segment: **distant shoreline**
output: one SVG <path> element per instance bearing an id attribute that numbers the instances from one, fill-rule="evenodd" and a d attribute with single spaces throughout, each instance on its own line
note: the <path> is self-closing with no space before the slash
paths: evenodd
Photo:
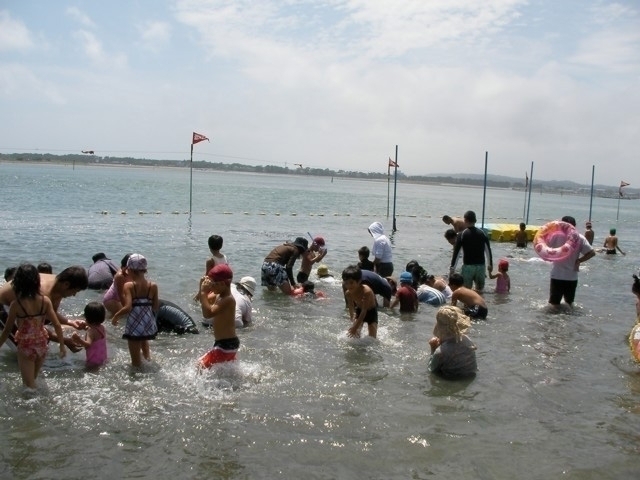
<path id="1" fill-rule="evenodd" d="M 8 158 L 8 154 L 0 154 L 0 164 L 27 165 L 35 166 L 45 164 L 66 167 L 91 167 L 153 169 L 169 169 L 176 170 L 189 169 L 189 161 L 142 160 L 132 158 L 126 164 L 120 156 L 112 161 L 103 161 L 87 155 L 68 155 L 74 158 L 64 159 L 57 155 L 28 154 L 24 155 L 39 155 L 45 157 L 40 159 L 24 159 Z M 255 174 L 278 175 L 295 177 L 303 175 L 307 176 L 331 178 L 335 180 L 351 180 L 380 182 L 389 182 L 390 177 L 379 173 L 346 172 L 309 169 L 301 170 L 270 166 L 249 166 L 237 164 L 222 164 L 198 161 L 193 163 L 193 169 L 199 171 L 211 171 L 241 174 Z M 434 177 L 399 176 L 398 184 L 433 185 L 447 187 L 484 188 L 484 183 L 475 178 L 444 174 Z M 588 186 L 568 182 L 571 186 L 559 186 L 557 182 L 533 181 L 532 193 L 590 197 L 591 192 Z M 640 199 L 640 192 L 628 191 L 624 197 L 618 197 L 618 187 L 600 186 L 593 192 L 593 197 L 610 199 L 631 200 Z M 519 182 L 514 179 L 510 181 L 491 180 L 487 182 L 486 188 L 494 190 L 512 190 L 525 192 L 524 182 Z"/>

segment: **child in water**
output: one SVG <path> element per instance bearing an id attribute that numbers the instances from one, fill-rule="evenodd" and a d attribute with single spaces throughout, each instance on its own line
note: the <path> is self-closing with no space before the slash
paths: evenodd
<path id="1" fill-rule="evenodd" d="M 106 332 L 103 323 L 105 321 L 106 313 L 105 307 L 100 302 L 89 302 L 84 309 L 84 314 L 88 327 L 84 339 L 74 332 L 72 338 L 75 343 L 85 348 L 86 356 L 86 367 L 93 368 L 103 365 L 107 359 L 107 355 Z"/>
<path id="2" fill-rule="evenodd" d="M 50 299 L 40 293 L 40 276 L 35 266 L 28 264 L 22 264 L 17 269 L 12 281 L 12 287 L 15 293 L 15 300 L 10 305 L 7 321 L 0 337 L 0 346 L 2 346 L 9 336 L 16 323 L 18 328 L 15 337 L 17 348 L 18 363 L 24 385 L 28 388 L 36 389 L 36 380 L 48 352 L 48 334 L 44 326 L 45 319 L 49 319 L 54 326 L 58 338 L 63 338 L 62 328 Z M 66 353 L 64 342 L 59 342 L 60 357 L 64 357 Z"/>
<path id="3" fill-rule="evenodd" d="M 516 247 L 519 248 L 526 248 L 528 239 L 526 231 L 526 224 L 522 222 L 519 225 L 519 229 L 517 233 L 516 231 L 515 237 Z"/>
<path id="4" fill-rule="evenodd" d="M 214 266 L 201 281 L 199 299 L 203 316 L 207 319 L 212 319 L 212 329 L 214 337 L 214 343 L 213 348 L 198 360 L 198 367 L 207 369 L 216 364 L 235 360 L 240 343 L 236 334 L 235 319 L 236 301 L 231 291 L 231 285 L 233 273 L 230 267 L 224 264 Z"/>
<path id="5" fill-rule="evenodd" d="M 123 307 L 113 316 L 112 324 L 117 326 L 119 318 L 127 314 L 127 318 L 123 338 L 127 339 L 132 366 L 136 368 L 142 366 L 142 358 L 150 361 L 150 351 L 149 340 L 155 339 L 157 332 L 157 327 L 155 315 L 159 308 L 158 285 L 146 279 L 145 275 L 147 271 L 147 261 L 145 257 L 139 254 L 131 254 L 127 262 L 127 270 L 130 280 L 125 283 L 123 291 Z"/>
<path id="6" fill-rule="evenodd" d="M 481 295 L 477 291 L 463 286 L 464 280 L 461 274 L 455 273 L 449 279 L 449 284 L 453 292 L 452 294 L 451 301 L 452 306 L 456 306 L 458 301 L 464 304 L 464 314 L 474 319 L 486 319 L 488 312 L 486 303 Z"/>
<path id="7" fill-rule="evenodd" d="M 315 284 L 312 282 L 307 280 L 297 287 L 292 291 L 292 296 L 297 297 L 304 297 L 313 299 L 320 298 L 325 298 L 326 296 L 324 292 L 315 290 Z"/>
<path id="8" fill-rule="evenodd" d="M 358 251 L 359 261 L 357 265 L 361 270 L 367 270 L 372 271 L 374 270 L 374 266 L 373 262 L 369 259 L 370 249 L 366 246 L 362 246 Z"/>
<path id="9" fill-rule="evenodd" d="M 360 268 L 356 266 L 348 266 L 342 273 L 342 277 L 345 290 L 345 299 L 348 305 L 350 321 L 353 323 L 346 333 L 351 337 L 359 337 L 361 329 L 364 323 L 367 323 L 369 336 L 376 338 L 377 334 L 378 319 L 377 304 L 375 296 L 372 289 L 368 286 L 362 283 L 362 272 Z"/>
<path id="10" fill-rule="evenodd" d="M 428 367 L 431 372 L 450 379 L 467 377 L 475 375 L 477 369 L 476 356 L 476 347 L 468 337 L 464 334 L 470 326 L 470 320 L 459 308 L 451 306 L 443 306 L 438 309 L 436 316 L 436 324 L 433 331 L 433 336 L 429 341 L 431 352 Z"/>
<path id="11" fill-rule="evenodd" d="M 501 294 L 505 294 L 510 292 L 510 278 L 508 273 L 509 263 L 507 259 L 501 259 L 498 264 L 498 272 L 495 274 L 492 273 L 491 267 L 488 267 L 489 279 L 497 279 L 496 284 L 495 293 Z"/>
<path id="12" fill-rule="evenodd" d="M 413 278 L 412 273 L 405 271 L 400 274 L 400 287 L 397 289 L 395 297 L 390 306 L 392 309 L 399 304 L 400 306 L 400 312 L 407 313 L 417 312 L 418 307 L 418 297 L 416 291 L 412 286 Z"/>
<path id="13" fill-rule="evenodd" d="M 632 292 L 636 297 L 636 324 L 632 329 L 629 336 L 629 345 L 631 349 L 633 357 L 636 361 L 640 362 L 640 280 L 637 275 L 633 275 L 634 282 L 632 286 Z"/>

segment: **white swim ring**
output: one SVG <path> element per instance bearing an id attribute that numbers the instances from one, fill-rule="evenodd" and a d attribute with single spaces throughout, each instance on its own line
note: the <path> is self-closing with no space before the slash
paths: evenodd
<path id="1" fill-rule="evenodd" d="M 552 221 L 541 227 L 536 234 L 533 242 L 535 251 L 542 259 L 553 262 L 567 259 L 580 248 L 580 235 L 574 226 L 569 223 L 561 221 Z"/>

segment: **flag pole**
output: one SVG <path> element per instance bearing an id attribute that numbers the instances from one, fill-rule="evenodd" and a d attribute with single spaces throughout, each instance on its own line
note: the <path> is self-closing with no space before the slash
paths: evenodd
<path id="1" fill-rule="evenodd" d="M 189 215 L 192 211 L 192 183 L 193 173 L 192 175 L 193 169 L 193 148 L 194 144 L 198 143 L 205 140 L 210 141 L 206 136 L 195 132 L 193 132 L 192 135 L 191 149 L 190 164 L 190 194 Z"/>
<path id="2" fill-rule="evenodd" d="M 591 183 L 590 200 L 590 204 L 588 221 L 591 221 L 592 217 L 592 209 L 593 199 L 594 185 L 595 165 L 592 165 L 592 176 Z"/>
<path id="3" fill-rule="evenodd" d="M 191 216 L 192 208 L 192 174 L 193 166 L 192 168 L 193 162 L 193 143 L 191 143 L 191 149 L 190 147 L 191 152 L 190 159 L 190 196 L 189 209 L 189 213 Z"/>
<path id="4" fill-rule="evenodd" d="M 388 162 L 388 166 L 387 183 L 388 190 L 387 193 L 387 213 L 386 217 L 387 219 L 389 218 L 390 198 L 390 162 Z"/>
<path id="5" fill-rule="evenodd" d="M 528 197 L 527 210 L 525 222 L 528 226 L 529 220 L 528 222 L 530 210 L 531 193 L 533 188 L 533 171 L 534 163 L 532 160 L 531 165 L 531 169 L 529 181 L 529 190 Z"/>
<path id="6" fill-rule="evenodd" d="M 525 170 L 525 184 L 524 195 L 523 214 L 522 221 L 524 222 L 525 221 L 526 213 L 527 193 L 529 188 L 529 181 L 527 172 Z"/>
<path id="7" fill-rule="evenodd" d="M 396 202 L 397 184 L 397 180 L 398 158 L 398 145 L 396 145 L 395 155 L 394 178 L 394 190 L 393 213 L 393 225 L 392 232 L 397 232 L 396 221 Z"/>
<path id="8" fill-rule="evenodd" d="M 484 180 L 483 197 L 482 216 L 482 220 L 481 227 L 484 228 L 485 208 L 486 199 L 487 179 L 488 154 L 488 150 L 485 153 L 485 159 Z"/>

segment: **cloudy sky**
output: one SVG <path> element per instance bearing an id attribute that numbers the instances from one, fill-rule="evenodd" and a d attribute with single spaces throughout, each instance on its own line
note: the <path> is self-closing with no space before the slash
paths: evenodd
<path id="1" fill-rule="evenodd" d="M 384 172 L 397 144 L 400 170 L 409 175 L 441 173 L 484 173 L 485 152 L 489 153 L 488 173 L 524 178 L 534 161 L 534 179 L 568 179 L 588 184 L 595 164 L 596 183 L 640 185 L 640 1 L 558 0 L 184 0 L 36 1 L 0 0 L 0 153 L 25 152 L 73 153 L 92 148 L 97 155 L 165 159 L 188 159 L 193 130 L 212 139 L 195 145 L 194 160 L 288 166 L 301 162 L 305 167 Z"/>

